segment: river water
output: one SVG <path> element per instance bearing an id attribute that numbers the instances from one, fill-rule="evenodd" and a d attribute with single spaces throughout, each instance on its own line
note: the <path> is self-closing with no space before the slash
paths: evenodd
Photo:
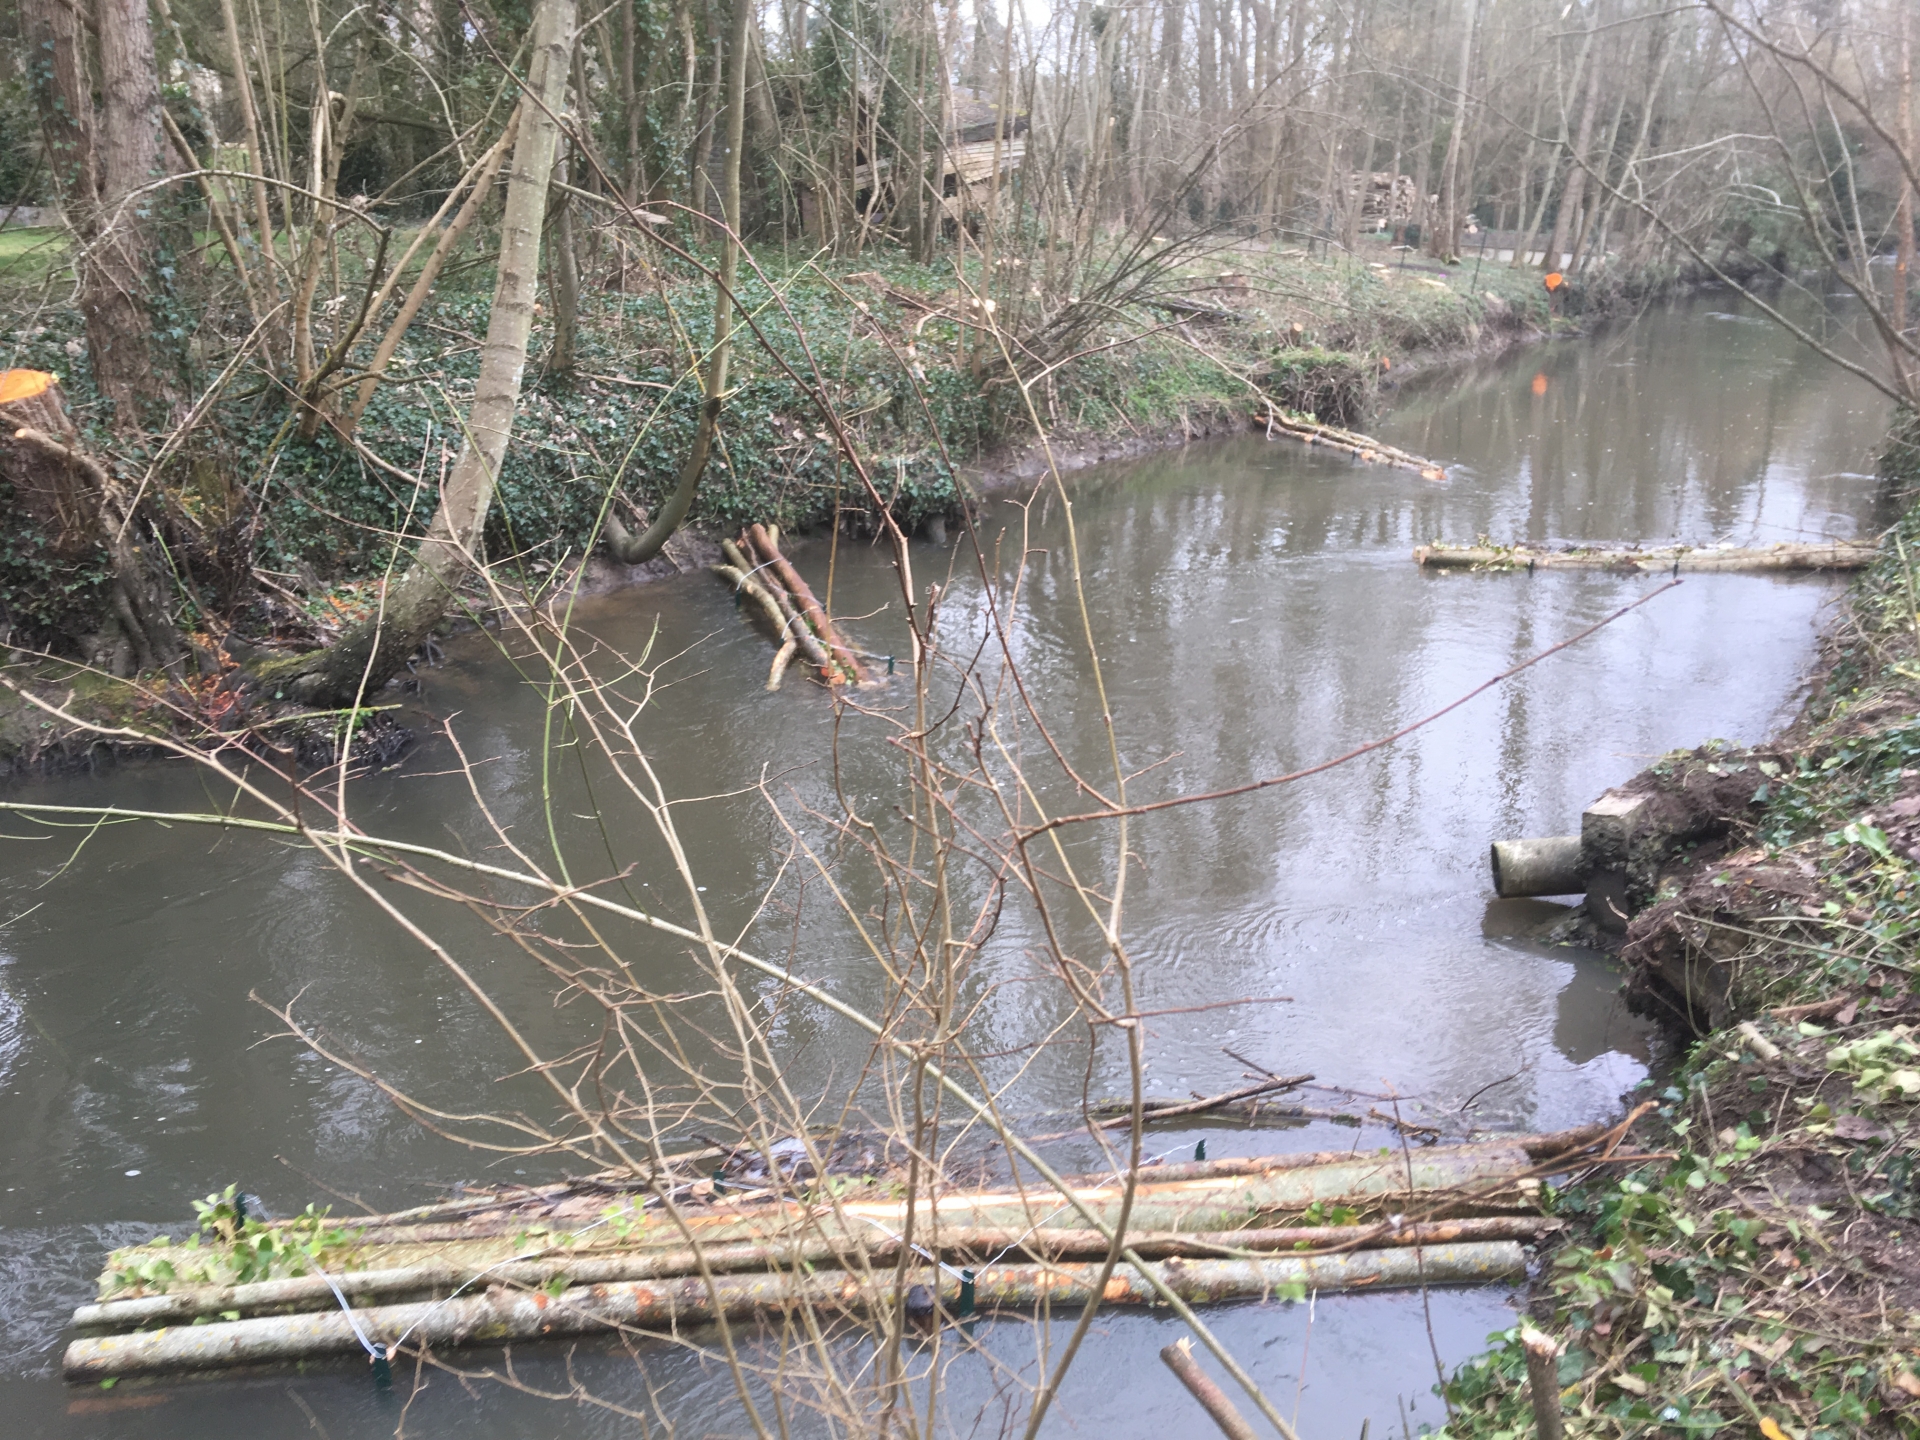
<path id="1" fill-rule="evenodd" d="M 1427 575 L 1410 564 L 1410 548 L 1431 538 L 1762 543 L 1864 534 L 1873 524 L 1872 446 L 1885 424 L 1879 401 L 1728 298 L 1705 297 L 1582 341 L 1539 347 L 1411 383 L 1376 428 L 1389 441 L 1456 465 L 1444 485 L 1249 437 L 1074 476 L 1075 519 L 1121 747 L 1139 799 L 1228 785 L 1328 758 L 1407 723 L 1646 592 L 1659 581 L 1607 574 Z M 408 1403 L 351 1363 L 261 1376 L 73 1390 L 56 1376 L 63 1325 L 111 1245 L 181 1226 L 192 1199 L 236 1180 L 283 1212 L 342 1191 L 383 1210 L 420 1202 L 460 1179 L 509 1180 L 526 1167 L 460 1150 L 399 1116 L 374 1090 L 283 1039 L 249 992 L 300 1011 L 397 1084 L 449 1109 L 497 1108 L 511 1056 L 438 967 L 310 855 L 194 829 L 128 825 L 93 833 L 10 824 L 0 870 L 0 1431 L 31 1436 L 384 1435 L 428 1436 L 618 1435 L 639 1430 L 614 1412 L 436 1378 Z M 1151 817 L 1136 825 L 1127 927 L 1145 1010 L 1286 994 L 1291 1002 L 1159 1017 L 1149 1033 L 1150 1088 L 1180 1094 L 1229 1089 L 1252 1062 L 1491 1128 L 1551 1129 L 1612 1114 L 1654 1060 L 1649 1032 L 1621 1009 L 1607 961 L 1530 938 L 1550 907 L 1488 898 L 1489 839 L 1570 831 L 1588 800 L 1673 746 L 1764 737 L 1790 709 L 1836 583 L 1819 577 L 1699 576 L 1399 744 L 1299 785 Z M 642 735 L 677 796 L 720 795 L 775 769 L 796 805 L 830 799 L 831 708 L 810 685 L 761 694 L 768 649 L 709 575 L 696 574 L 585 602 L 580 622 L 615 646 L 675 656 Z M 1221 1309 L 1216 1329 L 1315 1439 L 1441 1422 L 1433 1379 L 1513 1321 L 1512 1292 L 1498 1287 Z M 763 801 L 751 794 L 689 807 L 680 821 L 711 912 L 849 999 L 878 993 L 837 917 L 822 907 L 752 919 L 778 859 Z M 508 825 L 539 821 L 540 704 L 522 675 L 474 636 L 424 676 L 419 705 L 454 722 L 484 797 Z M 1016 623 L 1024 669 L 1066 754 L 1097 772 L 1106 747 L 1064 569 L 1061 507 L 1043 498 L 1031 511 L 1034 566 Z M 1160 1316 L 1107 1312 L 1065 1387 L 1050 1427 L 1135 1436 L 1200 1422 L 1154 1352 L 1181 1331 Z M 368 829 L 459 847 L 488 843 L 443 738 L 362 784 L 354 812 Z M 572 1373 L 603 1395 L 641 1404 L 648 1382 L 687 1433 L 741 1431 L 726 1370 L 665 1348 L 634 1360 L 585 1347 Z M 980 960 L 979 1049 L 1020 1053 L 1054 1017 L 1022 999 L 1032 937 L 1011 917 Z M 200 810 L 222 803 L 187 766 L 133 765 L 13 790 L 55 803 Z M 978 1352 L 947 1369 L 952 1428 L 998 1430 L 996 1358 L 1016 1372 L 1034 1353 L 1031 1322 L 980 1324 Z M 833 603 L 865 645 L 888 651 L 895 583 L 885 555 L 843 544 Z M 1229 1154 L 1352 1146 L 1352 1130 L 1315 1125 L 1155 1132 L 1152 1145 Z M 794 1022 L 790 1084 L 822 1091 L 865 1054 L 864 1040 L 822 1014 Z M 1034 1116 L 1074 1104 L 1090 1081 L 1087 1051 L 1067 1046 L 1033 1060 L 1015 1097 Z M 516 1014 L 550 1008 L 548 978 L 474 932 L 467 958 Z M 950 651 L 978 637 L 979 583 L 953 566 L 940 633 Z M 887 804 L 890 766 L 853 755 L 841 775 L 851 793 Z M 603 841 L 646 887 L 658 849 L 619 833 Z M 566 1388 L 559 1358 L 516 1356 L 536 1384 Z M 1092 1057 L 1093 1094 L 1122 1088 L 1117 1051 Z M 1012 534 L 1020 513 L 1005 499 L 985 507 L 982 534 Z M 945 579 L 948 556 L 926 545 L 915 566 Z M 819 583 L 824 545 L 794 550 Z"/>

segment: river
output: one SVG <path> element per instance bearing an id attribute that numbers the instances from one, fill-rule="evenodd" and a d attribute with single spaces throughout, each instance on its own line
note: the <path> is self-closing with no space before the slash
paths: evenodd
<path id="1" fill-rule="evenodd" d="M 1280 774 L 1390 732 L 1643 594 L 1659 581 L 1601 573 L 1422 574 L 1408 553 L 1427 539 L 1768 542 L 1865 534 L 1873 525 L 1872 446 L 1885 427 L 1880 401 L 1729 298 L 1708 295 L 1581 340 L 1536 347 L 1410 382 L 1376 427 L 1384 440 L 1455 463 L 1443 485 L 1252 436 L 1078 474 L 1070 482 L 1095 631 L 1125 762 L 1143 799 Z M 423 1201 L 459 1179 L 511 1179 L 526 1167 L 459 1149 L 399 1115 L 373 1089 L 282 1038 L 250 992 L 299 1010 L 382 1075 L 451 1109 L 497 1106 L 512 1057 L 442 970 L 314 858 L 255 840 L 143 825 L 52 832 L 12 822 L 0 871 L 0 1430 L 34 1437 L 375 1436 L 421 1436 L 627 1435 L 639 1427 L 611 1411 L 432 1377 L 424 1392 L 377 1388 L 357 1363 L 257 1376 L 73 1390 L 57 1378 L 62 1329 L 111 1245 L 182 1227 L 192 1200 L 235 1180 L 283 1212 L 338 1191 L 385 1210 Z M 1291 1001 L 1157 1017 L 1147 1040 L 1152 1090 L 1209 1093 L 1240 1083 L 1248 1060 L 1489 1128 L 1554 1129 L 1614 1113 L 1655 1059 L 1649 1029 L 1622 1009 L 1608 961 L 1531 938 L 1552 907 L 1488 898 L 1489 839 L 1570 831 L 1587 801 L 1664 751 L 1712 737 L 1756 741 L 1789 714 L 1837 583 L 1824 578 L 1701 575 L 1389 749 L 1290 787 L 1148 817 L 1134 828 L 1127 928 L 1145 1010 L 1285 994 Z M 813 686 L 761 693 L 769 650 L 709 575 L 694 574 L 583 602 L 579 622 L 617 647 L 672 657 L 642 734 L 677 796 L 720 795 L 773 771 L 793 805 L 829 802 L 833 718 Z M 1433 1379 L 1514 1321 L 1513 1292 L 1497 1287 L 1227 1308 L 1212 1323 L 1314 1440 L 1441 1423 Z M 687 808 L 680 823 L 712 913 L 842 995 L 878 994 L 839 917 L 823 904 L 753 917 L 781 853 L 762 799 L 750 793 Z M 458 641 L 412 703 L 454 721 L 485 798 L 507 824 L 539 824 L 539 696 L 480 636 Z M 1060 504 L 1043 496 L 1030 512 L 1034 558 L 1015 627 L 1026 677 L 1069 757 L 1098 771 L 1106 746 L 1066 574 Z M 1049 1427 L 1134 1436 L 1202 1423 L 1154 1352 L 1181 1331 L 1159 1315 L 1107 1312 L 1067 1382 Z M 427 739 L 396 770 L 360 782 L 354 813 L 367 828 L 455 846 L 487 844 L 446 739 Z M 979 960 L 979 1048 L 1019 1053 L 1053 1015 L 1024 1001 L 1031 922 L 1011 915 Z M 223 802 L 184 764 L 131 764 L 12 790 L 55 803 L 200 810 Z M 948 1426 L 998 1430 L 1003 1378 L 1032 1360 L 1035 1326 L 1024 1318 L 976 1326 L 977 1351 L 948 1365 Z M 643 1354 L 644 1377 L 686 1434 L 741 1430 L 726 1369 L 664 1347 Z M 1024 1068 L 1013 1108 L 1039 1116 L 1123 1087 L 1118 1050 L 1059 1046 Z M 892 649 L 898 593 L 886 555 L 842 542 L 833 605 L 870 648 Z M 1350 1147 L 1353 1130 L 1316 1124 L 1153 1132 L 1154 1148 L 1234 1153 Z M 822 1091 L 866 1054 L 863 1037 L 815 1014 L 793 1021 L 790 1084 Z M 977 640 L 981 584 L 966 564 L 919 546 L 920 577 L 946 580 L 941 638 L 951 652 Z M 547 1009 L 550 978 L 474 932 L 470 959 L 504 1004 Z M 586 1346 L 573 1373 L 601 1395 L 645 1403 L 632 1358 Z M 891 761 L 843 756 L 848 792 L 886 805 Z M 604 841 L 646 886 L 658 849 L 622 833 Z M 521 1352 L 522 1377 L 556 1390 L 568 1383 L 559 1357 Z M 1021 512 L 1005 497 L 984 507 L 982 535 L 1016 535 Z M 794 555 L 819 584 L 826 545 L 808 541 Z"/>

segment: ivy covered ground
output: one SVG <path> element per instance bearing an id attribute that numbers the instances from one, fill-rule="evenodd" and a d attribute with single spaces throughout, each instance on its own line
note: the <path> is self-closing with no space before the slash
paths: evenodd
<path id="1" fill-rule="evenodd" d="M 388 469 L 327 433 L 300 439 L 281 384 L 244 365 L 154 475 L 175 536 L 180 608 L 189 629 L 233 627 L 263 638 L 318 640 L 366 602 L 365 587 L 428 522 L 435 483 L 458 447 L 491 292 L 490 265 L 450 274 L 410 332 L 357 437 Z M 839 261 L 765 250 L 741 287 L 763 340 L 738 332 L 735 384 L 693 523 L 717 534 L 758 519 L 802 530 L 866 508 L 805 389 L 785 371 L 819 372 L 898 518 L 909 526 L 956 509 L 963 485 L 955 473 L 1033 438 L 1033 413 L 1017 389 L 978 367 L 952 262 L 921 267 L 888 250 Z M 1538 274 L 1497 265 L 1423 266 L 1381 248 L 1381 260 L 1231 249 L 1172 269 L 1162 290 L 1204 313 L 1138 304 L 1126 309 L 1032 391 L 1032 410 L 1058 441 L 1125 435 L 1160 440 L 1246 418 L 1262 393 L 1335 424 L 1364 424 L 1382 380 L 1417 363 L 1498 344 L 1552 325 Z M 698 276 L 661 271 L 623 291 L 591 283 L 620 277 L 588 264 L 576 368 L 564 376 L 548 368 L 549 316 L 536 325 L 528 384 L 487 537 L 490 557 L 535 591 L 594 544 L 610 504 L 630 523 L 669 491 L 697 420 L 698 390 L 690 363 L 712 332 L 710 293 Z M 98 623 L 106 592 L 101 557 L 59 555 L 31 525 L 7 525 L 0 532 L 0 619 L 13 646 L 69 654 Z M 164 437 L 143 449 L 90 424 L 97 410 L 78 313 L 67 307 L 60 266 L 52 264 L 0 283 L 0 361 L 59 373 L 83 432 L 130 477 L 146 472 Z M 251 326 L 245 315 L 187 315 L 175 339 L 184 396 L 201 393 Z M 1633 287 L 1596 286 L 1574 301 L 1603 311 L 1668 279 L 1642 276 Z"/>

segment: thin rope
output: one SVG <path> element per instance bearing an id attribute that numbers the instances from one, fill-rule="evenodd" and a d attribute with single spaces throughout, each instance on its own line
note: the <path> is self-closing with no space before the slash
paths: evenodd
<path id="1" fill-rule="evenodd" d="M 313 1270 L 327 1283 L 341 1307 L 353 1332 L 371 1360 L 388 1359 L 392 1347 L 383 1348 L 370 1341 L 356 1319 L 348 1300 L 330 1275 L 316 1263 L 309 1261 Z"/>

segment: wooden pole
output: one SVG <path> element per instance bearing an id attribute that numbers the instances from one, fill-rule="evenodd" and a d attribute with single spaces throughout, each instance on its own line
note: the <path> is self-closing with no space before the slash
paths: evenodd
<path id="1" fill-rule="evenodd" d="M 1162 1348 L 1160 1357 L 1230 1440 L 1256 1440 L 1256 1432 L 1212 1379 L 1206 1375 L 1192 1356 L 1189 1339 L 1184 1338 L 1175 1344 Z"/>
<path id="2" fill-rule="evenodd" d="M 1552 1339 L 1527 1324 L 1521 1329 L 1521 1341 L 1525 1351 L 1531 1397 L 1539 1440 L 1563 1440 L 1564 1435 L 1558 1378 L 1559 1347 Z"/>

